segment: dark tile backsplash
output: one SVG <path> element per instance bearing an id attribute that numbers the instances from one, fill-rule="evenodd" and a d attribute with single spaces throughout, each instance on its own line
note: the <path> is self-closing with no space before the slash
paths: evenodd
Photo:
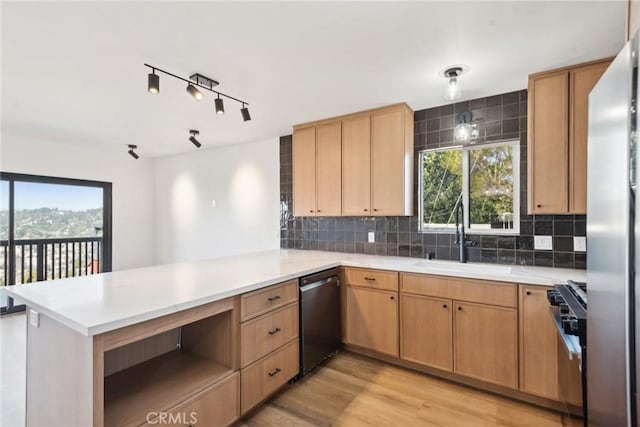
<path id="1" fill-rule="evenodd" d="M 586 253 L 573 252 L 573 236 L 586 236 L 586 217 L 582 215 L 527 215 L 527 90 L 514 92 L 417 111 L 414 115 L 414 161 L 417 166 L 418 154 L 421 150 L 454 145 L 453 134 L 457 114 L 463 111 L 471 111 L 479 132 L 479 142 L 519 138 L 521 150 L 520 162 L 521 208 L 520 236 L 469 235 L 478 244 L 468 249 L 469 261 L 481 262 L 586 269 Z M 419 233 L 417 212 L 417 170 L 415 166 L 414 217 L 327 217 L 311 218 L 292 217 L 292 135 L 280 137 L 281 237 L 281 248 L 289 248 L 423 258 L 429 254 L 437 259 L 458 260 L 458 247 L 454 245 L 454 235 L 447 233 Z M 553 251 L 534 251 L 534 235 L 553 235 Z M 367 243 L 369 231 L 375 231 L 376 243 Z"/>

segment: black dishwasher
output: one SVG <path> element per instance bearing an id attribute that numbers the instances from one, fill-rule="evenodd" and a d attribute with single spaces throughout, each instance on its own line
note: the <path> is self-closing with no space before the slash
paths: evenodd
<path id="1" fill-rule="evenodd" d="M 337 352 L 341 347 L 341 332 L 340 285 L 337 269 L 331 269 L 300 278 L 299 284 L 300 318 L 300 376 L 304 376 L 323 361 Z"/>

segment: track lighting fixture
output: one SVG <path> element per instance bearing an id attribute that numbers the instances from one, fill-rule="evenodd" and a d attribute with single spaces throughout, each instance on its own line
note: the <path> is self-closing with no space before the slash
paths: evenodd
<path id="1" fill-rule="evenodd" d="M 220 97 L 220 95 L 217 96 L 219 97 L 215 99 L 215 108 L 216 114 L 220 115 L 224 114 L 224 106 L 223 101 Z"/>
<path id="2" fill-rule="evenodd" d="M 241 111 L 242 117 L 245 122 L 251 120 L 251 116 L 250 116 L 248 108 L 246 107 L 244 103 L 243 104 L 243 109 L 242 107 L 240 111 Z"/>
<path id="3" fill-rule="evenodd" d="M 193 84 L 189 83 L 186 90 L 192 97 L 198 101 L 202 101 L 204 94 L 196 88 Z"/>
<path id="4" fill-rule="evenodd" d="M 128 149 L 128 154 L 132 156 L 135 160 L 139 159 L 139 155 L 133 150 L 137 149 L 137 145 L 128 145 L 129 151 Z"/>
<path id="5" fill-rule="evenodd" d="M 191 130 L 189 131 L 191 135 L 189 138 L 189 141 L 193 143 L 197 148 L 200 148 L 201 147 L 201 143 L 196 139 L 196 136 L 199 135 L 199 131 L 197 130 Z"/>
<path id="6" fill-rule="evenodd" d="M 156 69 L 152 68 L 152 73 L 148 74 L 148 91 L 153 94 L 158 94 L 160 89 L 159 88 L 159 75 L 155 74 L 155 70 Z"/>
<path id="7" fill-rule="evenodd" d="M 199 89 L 203 89 L 218 95 L 214 102 L 215 110 L 218 115 L 224 114 L 224 98 L 234 101 L 242 104 L 241 113 L 242 117 L 245 122 L 251 120 L 251 117 L 248 110 L 248 103 L 242 100 L 220 92 L 212 88 L 218 86 L 218 82 L 210 78 L 197 73 L 191 75 L 189 79 L 184 78 L 153 66 L 145 63 L 144 65 L 152 70 L 152 73 L 148 75 L 148 90 L 152 93 L 159 93 L 159 76 L 155 72 L 159 72 L 187 83 L 186 91 L 198 101 L 204 98 L 204 93 Z"/>

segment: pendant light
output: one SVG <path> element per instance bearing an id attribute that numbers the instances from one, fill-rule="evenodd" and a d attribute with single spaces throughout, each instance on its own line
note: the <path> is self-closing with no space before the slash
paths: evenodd
<path id="1" fill-rule="evenodd" d="M 251 120 L 251 117 L 248 109 L 243 102 L 242 106 L 243 106 L 240 111 L 241 111 L 242 117 L 245 122 Z"/>
<path id="2" fill-rule="evenodd" d="M 186 90 L 195 100 L 200 101 L 203 99 L 203 93 L 196 88 L 193 84 L 189 83 L 186 89 Z"/>
<path id="3" fill-rule="evenodd" d="M 160 90 L 159 87 L 159 75 L 155 74 L 155 69 L 152 69 L 152 73 L 148 74 L 148 91 L 153 94 L 158 94 Z"/>
<path id="4" fill-rule="evenodd" d="M 215 99 L 215 110 L 218 115 L 220 115 L 224 114 L 224 107 L 223 100 L 221 99 L 219 94 L 218 93 L 218 98 Z"/>
<path id="5" fill-rule="evenodd" d="M 445 99 L 450 101 L 460 99 L 462 95 L 462 91 L 460 83 L 459 78 L 463 71 L 462 67 L 451 67 L 444 71 L 444 76 L 448 78 L 448 84 L 445 90 Z"/>

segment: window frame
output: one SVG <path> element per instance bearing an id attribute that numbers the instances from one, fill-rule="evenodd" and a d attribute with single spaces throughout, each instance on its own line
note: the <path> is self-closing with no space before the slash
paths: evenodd
<path id="1" fill-rule="evenodd" d="M 463 221 L 466 234 L 487 235 L 505 235 L 512 236 L 520 234 L 520 139 L 510 139 L 485 143 L 471 144 L 421 150 L 419 153 L 418 186 L 419 231 L 423 233 L 446 233 L 451 234 L 455 233 L 455 227 L 426 228 L 424 221 L 424 202 L 423 198 L 424 188 L 424 171 L 423 164 L 425 155 L 432 152 L 440 152 L 452 150 L 460 150 L 462 157 L 462 200 L 464 205 L 463 214 Z M 513 172 L 513 203 L 514 207 L 513 218 L 513 229 L 475 229 L 470 227 L 469 204 L 470 191 L 469 187 L 470 179 L 469 175 L 470 159 L 470 153 L 475 150 L 505 146 L 511 146 L 513 150 L 512 154 Z"/>

